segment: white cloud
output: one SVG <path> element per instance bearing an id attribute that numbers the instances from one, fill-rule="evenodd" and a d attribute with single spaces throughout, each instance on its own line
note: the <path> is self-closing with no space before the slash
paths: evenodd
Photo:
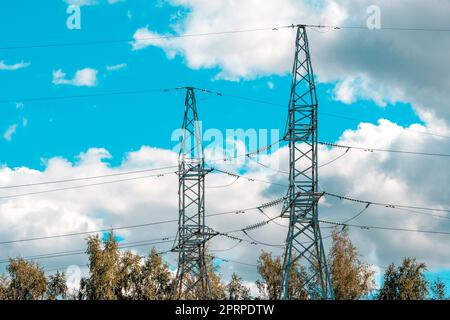
<path id="1" fill-rule="evenodd" d="M 29 67 L 31 64 L 27 62 L 22 62 L 14 64 L 9 65 L 7 64 L 2 60 L 0 62 L 0 70 L 3 70 L 12 71 L 24 68 Z"/>
<path id="2" fill-rule="evenodd" d="M 137 224 L 178 218 L 177 174 L 171 173 L 164 177 L 144 179 L 33 196 L 4 199 L 0 204 L 0 241 Z M 447 208 L 450 201 L 447 189 L 450 178 L 450 169 L 447 160 L 440 158 L 364 152 L 352 150 L 342 159 L 320 169 L 320 183 L 326 190 L 367 200 L 443 208 Z M 111 168 L 106 162 L 111 156 L 106 149 L 90 149 L 73 163 L 58 157 L 46 160 L 44 172 L 24 167 L 13 169 L 5 166 L 0 169 L 0 185 L 16 184 L 118 173 L 126 171 L 177 165 L 177 153 L 168 150 L 144 147 L 137 151 L 129 153 L 118 167 Z M 450 249 L 446 244 L 447 236 L 370 230 L 350 229 L 350 235 L 365 260 L 381 268 L 393 261 L 398 263 L 403 256 L 413 256 L 426 263 L 430 269 L 450 268 Z M 342 144 L 433 152 L 450 149 L 449 140 L 417 133 L 408 130 L 427 132 L 429 128 L 416 124 L 409 128 L 403 128 L 381 119 L 379 125 L 361 124 L 358 129 L 346 131 L 338 142 Z M 206 209 L 208 214 L 251 207 L 270 201 L 285 194 L 285 188 L 241 179 L 228 188 L 206 188 Z M 373 206 L 352 223 L 429 230 L 447 230 L 450 226 L 448 220 Z M 84 248 L 84 236 L 7 245 L 2 249 L 3 256 L 27 255 Z M 208 225 L 220 231 L 234 230 L 267 219 L 258 211 L 246 211 L 245 213 L 206 218 Z M 359 211 L 362 205 L 341 201 L 327 197 L 320 207 L 320 217 L 326 220 L 343 221 Z M 118 231 L 128 242 L 171 236 L 176 233 L 176 223 Z M 244 243 L 232 250 L 216 253 L 220 257 L 254 264 L 262 248 L 280 255 L 281 250 Z M 251 233 L 255 239 L 279 245 L 284 241 L 286 229 L 274 224 L 270 224 Z M 288 177 L 252 163 L 247 168 L 248 176 L 285 184 Z M 248 281 L 256 280 L 256 270 L 252 267 L 223 263 L 221 271 L 226 279 L 235 270 Z M 287 168 L 287 148 L 282 148 L 271 156 L 260 158 L 265 165 L 273 166 L 279 162 L 283 171 Z M 71 256 L 63 258 L 40 261 L 47 267 L 86 263 L 85 256 Z M 37 186 L 29 189 L 5 190 L 3 196 L 83 184 L 71 182 L 54 186 Z M 234 179 L 225 175 L 210 173 L 206 179 L 207 186 L 225 186 Z M 341 155 L 344 150 L 320 147 L 319 163 L 326 163 Z M 217 238 L 210 243 L 210 249 L 227 249 L 236 244 L 231 239 Z M 270 208 L 266 212 L 270 217 L 279 214 L 280 208 Z M 221 162 L 213 166 L 236 171 L 236 166 L 227 166 Z M 174 266 L 177 255 L 169 254 L 164 258 Z M 170 248 L 170 244 L 156 246 L 161 250 Z M 144 255 L 149 248 L 137 248 Z M 446 127 L 442 134 L 450 135 L 450 131 Z M 118 178 L 104 178 L 100 181 L 110 181 Z M 324 237 L 330 229 L 323 229 Z"/>
<path id="3" fill-rule="evenodd" d="M 60 84 L 79 86 L 86 86 L 90 87 L 92 86 L 96 86 L 98 82 L 97 75 L 98 71 L 94 69 L 90 68 L 85 68 L 80 70 L 76 71 L 75 75 L 73 79 L 67 79 L 66 74 L 60 69 L 53 72 L 53 78 L 52 82 L 56 85 L 62 85 Z"/>
<path id="4" fill-rule="evenodd" d="M 351 104 L 360 100 L 367 100 L 375 102 L 378 106 L 383 107 L 387 106 L 388 103 L 405 102 L 406 100 L 402 93 L 397 90 L 381 85 L 376 85 L 370 82 L 369 78 L 364 75 L 359 75 L 357 76 L 350 76 L 337 83 L 334 88 L 333 97 L 336 101 L 340 101 L 346 104 Z"/>
<path id="5" fill-rule="evenodd" d="M 391 102 L 410 102 L 419 114 L 430 112 L 450 123 L 449 92 L 450 80 L 448 76 L 450 69 L 448 62 L 449 34 L 411 31 L 327 30 L 308 29 L 314 69 L 320 82 L 339 83 L 336 97 L 345 102 L 361 99 L 372 99 L 381 106 Z M 170 34 L 180 35 L 287 25 L 294 23 L 344 25 L 366 25 L 367 7 L 374 4 L 381 6 L 382 26 L 443 28 L 447 26 L 450 12 L 450 2 L 409 0 L 407 8 L 400 2 L 385 0 L 363 0 L 359 1 L 339 0 L 304 1 L 294 0 L 241 1 L 231 0 L 206 1 L 202 0 L 171 0 L 170 5 L 187 10 L 174 21 Z M 251 79 L 263 76 L 290 74 L 293 57 L 294 31 L 290 30 L 268 31 L 214 36 L 154 39 L 169 33 L 158 33 L 148 27 L 137 29 L 134 35 L 133 49 L 138 50 L 150 46 L 161 47 L 171 59 L 176 55 L 181 55 L 191 69 L 203 68 L 218 69 L 217 78 L 230 80 Z M 145 41 L 145 37 L 154 38 Z"/>
<path id="6" fill-rule="evenodd" d="M 106 70 L 109 71 L 117 71 L 126 67 L 127 67 L 127 64 L 125 63 L 121 63 L 119 64 L 118 64 L 110 66 L 106 66 Z"/>
<path id="7" fill-rule="evenodd" d="M 8 141 L 12 141 L 12 137 L 15 133 L 17 129 L 18 125 L 19 124 L 13 124 L 9 126 L 3 135 L 3 138 Z"/>
<path id="8" fill-rule="evenodd" d="M 177 54 L 184 56 L 189 67 L 194 69 L 219 67 L 220 71 L 216 77 L 231 80 L 237 80 L 241 78 L 250 79 L 261 76 L 275 74 L 283 75 L 289 72 L 291 68 L 293 36 L 293 32 L 284 30 L 269 32 L 265 31 L 234 35 L 220 35 L 214 36 L 143 40 L 139 39 L 163 36 L 146 27 L 135 31 L 133 49 L 137 50 L 149 46 L 157 46 L 163 48 L 171 58 Z M 333 5 L 334 10 L 328 9 L 322 14 L 319 7 L 301 1 L 285 0 L 272 0 L 266 1 L 250 0 L 245 2 L 222 0 L 211 2 L 199 0 L 176 0 L 169 2 L 174 6 L 179 6 L 189 9 L 189 13 L 179 16 L 174 28 L 175 34 L 193 34 L 232 30 L 249 29 L 279 25 L 288 25 L 300 21 L 311 20 L 321 14 L 323 21 L 329 21 L 329 16 L 338 22 L 344 15 Z M 238 6 L 239 14 L 235 14 Z"/>

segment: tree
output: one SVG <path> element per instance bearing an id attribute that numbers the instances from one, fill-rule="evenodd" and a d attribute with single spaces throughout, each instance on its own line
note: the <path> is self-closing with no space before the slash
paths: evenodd
<path id="1" fill-rule="evenodd" d="M 430 289 L 432 296 L 431 294 L 431 299 L 436 300 L 445 300 L 445 283 L 441 280 L 438 278 L 430 285 Z"/>
<path id="2" fill-rule="evenodd" d="M 281 282 L 281 269 L 282 269 L 280 257 L 272 258 L 271 253 L 265 252 L 263 251 L 258 260 L 257 270 L 262 280 L 257 279 L 256 284 L 259 291 L 260 295 L 259 297 L 263 299 L 278 300 L 281 289 L 280 280 Z"/>
<path id="3" fill-rule="evenodd" d="M 291 265 L 289 281 L 288 294 L 288 300 L 307 300 L 312 298 L 317 299 L 319 298 L 316 296 L 311 296 L 311 293 L 316 285 L 315 283 L 311 283 L 305 286 L 306 281 L 309 278 L 306 268 L 298 265 L 298 260 L 294 260 Z"/>
<path id="4" fill-rule="evenodd" d="M 171 284 L 172 280 L 170 272 L 167 265 L 157 253 L 156 249 L 153 247 L 145 261 L 140 274 L 137 297 L 138 299 L 147 300 L 160 300 L 169 299 L 171 295 Z"/>
<path id="5" fill-rule="evenodd" d="M 4 275 L 0 275 L 0 300 L 8 300 L 9 298 L 9 282 L 7 279 Z"/>
<path id="6" fill-rule="evenodd" d="M 139 282 L 142 269 L 141 264 L 141 257 L 135 254 L 130 251 L 125 251 L 120 257 L 120 261 L 118 271 L 117 280 L 116 295 L 118 299 L 123 300 L 130 299 L 128 300 L 137 299 L 138 295 L 138 288 L 140 284 Z"/>
<path id="7" fill-rule="evenodd" d="M 259 298 L 264 299 L 275 300 L 279 299 L 281 292 L 281 281 L 282 267 L 281 258 L 279 257 L 272 258 L 271 254 L 263 251 L 258 260 L 258 264 L 257 269 L 261 279 L 257 280 L 256 284 L 259 291 Z M 308 277 L 307 272 L 304 267 L 298 265 L 298 260 L 292 259 L 293 263 L 291 264 L 289 282 L 287 295 L 289 300 L 305 300 L 310 298 L 310 296 L 304 285 Z"/>
<path id="8" fill-rule="evenodd" d="M 390 264 L 385 273 L 383 285 L 378 295 L 378 299 L 383 300 L 422 300 L 426 298 L 428 293 L 428 283 L 425 277 L 426 265 L 423 263 L 416 262 L 416 259 L 410 258 L 404 258 L 402 265 L 396 268 L 394 264 Z"/>
<path id="9" fill-rule="evenodd" d="M 226 291 L 227 299 L 230 300 L 248 300 L 251 298 L 250 294 L 250 290 L 243 283 L 243 281 L 241 277 L 240 277 L 235 273 L 233 273 L 230 281 L 226 286 Z"/>
<path id="10" fill-rule="evenodd" d="M 221 278 L 218 272 L 219 267 L 218 266 L 214 266 L 214 261 L 215 257 L 212 255 L 208 254 L 206 258 L 207 260 L 207 268 L 208 276 L 210 283 L 211 291 L 211 295 L 213 300 L 222 300 L 226 299 L 226 296 L 225 287 L 222 282 Z"/>
<path id="11" fill-rule="evenodd" d="M 211 300 L 222 300 L 226 299 L 226 295 L 225 288 L 221 280 L 220 274 L 218 272 L 219 267 L 214 265 L 214 261 L 215 257 L 213 255 L 209 254 L 206 248 L 205 256 L 206 268 L 208 276 L 209 285 L 211 293 Z M 183 297 L 186 299 L 205 299 L 206 292 L 202 290 L 201 286 L 197 286 L 195 290 L 188 296 Z M 192 279 L 187 278 L 187 281 L 192 281 Z"/>
<path id="12" fill-rule="evenodd" d="M 119 257 L 118 244 L 114 237 L 113 232 L 110 232 L 108 238 L 103 246 L 98 235 L 88 237 L 87 244 L 87 250 L 86 252 L 89 256 L 89 263 L 90 277 L 81 281 L 80 293 L 81 297 L 90 300 L 115 300 L 118 298 L 117 294 L 119 267 Z"/>
<path id="13" fill-rule="evenodd" d="M 45 296 L 47 285 L 46 276 L 45 278 L 44 271 L 36 264 L 25 260 L 21 258 L 11 259 L 7 268 L 10 276 L 10 280 L 7 289 L 7 294 L 10 299 L 15 300 L 36 300 L 43 299 Z"/>
<path id="14" fill-rule="evenodd" d="M 65 274 L 58 271 L 57 270 L 56 274 L 50 276 L 48 282 L 47 295 L 49 300 L 56 300 L 58 297 L 64 299 L 66 298 L 68 289 L 67 286 Z"/>
<path id="15" fill-rule="evenodd" d="M 370 293 L 374 285 L 374 278 L 373 280 L 374 271 L 370 269 L 369 265 L 364 263 L 358 258 L 359 254 L 356 248 L 352 243 L 349 237 L 348 230 L 346 228 L 340 232 L 335 229 L 332 233 L 332 246 L 328 258 L 328 263 L 332 285 L 334 292 L 335 300 L 355 300 L 360 299 Z"/>

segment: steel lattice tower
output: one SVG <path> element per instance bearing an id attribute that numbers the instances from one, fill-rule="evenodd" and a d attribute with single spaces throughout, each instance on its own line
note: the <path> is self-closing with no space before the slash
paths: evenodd
<path id="1" fill-rule="evenodd" d="M 317 121 L 318 104 L 313 72 L 310 56 L 307 35 L 305 26 L 300 25 L 297 30 L 295 56 L 292 77 L 292 84 L 289 105 L 287 126 L 284 139 L 289 142 L 289 160 L 290 164 L 289 175 L 289 188 L 286 202 L 283 208 L 283 216 L 290 219 L 283 264 L 281 298 L 290 299 L 290 284 L 291 266 L 304 267 L 308 274 L 302 285 L 303 289 L 313 298 L 318 297 L 324 299 L 334 299 L 318 221 L 318 202 L 322 194 L 318 192 L 317 130 L 318 119 Z M 318 290 L 316 294 L 312 293 L 311 286 Z"/>
<path id="2" fill-rule="evenodd" d="M 185 107 L 179 158 L 179 168 L 178 172 L 179 180 L 179 220 L 177 238 L 173 251 L 179 252 L 177 273 L 175 281 L 174 294 L 174 299 L 190 299 L 197 297 L 204 299 L 211 299 L 211 292 L 205 254 L 205 244 L 212 235 L 211 230 L 205 226 L 205 195 L 204 191 L 205 175 L 209 172 L 205 168 L 202 141 L 202 134 L 197 114 L 195 94 L 195 89 L 191 87 L 186 87 Z"/>

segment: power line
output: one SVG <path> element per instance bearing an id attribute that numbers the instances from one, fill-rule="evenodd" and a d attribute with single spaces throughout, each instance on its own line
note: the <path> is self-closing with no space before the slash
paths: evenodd
<path id="1" fill-rule="evenodd" d="M 394 26 L 388 27 L 382 27 L 379 29 L 370 29 L 366 26 L 348 26 L 326 25 L 315 25 L 317 26 L 310 25 L 306 25 L 306 27 L 311 28 L 328 28 L 336 30 L 341 30 L 346 29 L 374 31 L 408 31 L 431 32 L 450 32 L 450 28 L 435 28 L 415 27 L 398 27 Z"/>
<path id="2" fill-rule="evenodd" d="M 424 210 L 429 211 L 446 212 L 450 212 L 450 209 L 445 209 L 435 208 L 425 207 L 406 205 L 396 204 L 390 203 L 386 203 L 370 201 L 357 199 L 345 196 L 335 194 L 327 192 L 324 192 L 324 194 L 342 200 L 359 203 L 367 204 L 371 205 L 380 206 L 392 209 L 396 209 L 398 208 L 403 209 Z"/>
<path id="3" fill-rule="evenodd" d="M 343 224 L 347 224 L 347 223 L 356 219 L 362 215 L 370 206 L 370 203 L 367 203 L 366 206 L 355 215 L 348 219 L 342 222 Z"/>
<path id="4" fill-rule="evenodd" d="M 344 26 L 332 25 L 310 24 L 293 24 L 289 25 L 276 26 L 256 28 L 239 29 L 224 31 L 216 31 L 200 33 L 196 33 L 158 36 L 135 38 L 120 39 L 98 40 L 74 42 L 62 42 L 22 45 L 1 46 L 0 50 L 36 49 L 62 47 L 86 46 L 99 45 L 106 45 L 122 43 L 153 41 L 156 40 L 164 40 L 211 36 L 227 35 L 258 32 L 265 31 L 277 31 L 283 29 L 292 29 L 300 26 L 304 26 L 310 28 L 341 30 L 362 30 L 373 31 L 365 26 Z M 450 32 L 450 29 L 446 28 L 405 27 L 400 27 L 393 26 L 389 27 L 382 27 L 376 31 L 392 31 L 437 32 L 441 33 Z"/>
<path id="5" fill-rule="evenodd" d="M 445 209 L 426 207 L 415 206 L 398 204 L 386 203 L 357 199 L 328 192 L 324 192 L 324 194 L 333 197 L 348 201 L 372 205 L 385 207 L 387 208 L 400 210 L 437 217 L 443 218 L 450 219 L 450 217 L 439 215 L 431 214 L 424 212 L 410 211 L 413 210 L 422 210 L 442 212 L 450 212 L 450 209 Z M 214 169 L 217 171 L 234 176 L 238 176 L 245 179 L 251 179 L 251 181 L 258 181 L 269 184 L 281 186 L 286 186 L 281 184 L 265 180 L 255 180 L 252 178 L 246 178 L 245 176 L 225 171 L 221 171 Z"/>
<path id="6" fill-rule="evenodd" d="M 275 185 L 285 187 L 287 187 L 287 185 L 261 179 L 252 177 L 248 177 L 243 175 L 241 175 L 225 170 L 218 169 L 216 168 L 212 168 L 212 171 L 216 171 L 216 172 L 228 175 L 234 177 L 239 177 L 246 180 L 250 182 L 259 182 L 267 184 Z"/>
<path id="7" fill-rule="evenodd" d="M 91 180 L 102 178 L 136 174 L 141 173 L 164 170 L 174 168 L 178 168 L 178 165 L 174 165 L 172 166 L 168 166 L 156 168 L 152 168 L 132 171 L 128 171 L 116 173 L 92 176 L 85 177 L 71 178 L 61 179 L 55 180 L 21 184 L 0 186 L 0 189 L 10 189 L 36 186 L 62 183 L 78 181 Z M 207 162 L 211 163 L 226 161 L 230 161 L 237 158 L 243 157 L 247 157 L 254 154 L 258 154 L 265 150 L 269 150 L 281 140 L 278 140 L 270 145 L 262 147 L 256 150 L 244 154 L 231 157 L 222 158 L 218 159 L 212 159 Z M 79 188 L 86 187 L 104 184 L 102 183 L 98 184 L 93 184 L 70 187 L 58 189 L 46 190 L 39 192 L 42 193 L 53 192 L 65 190 L 68 190 L 72 188 Z M 134 177 L 138 179 L 150 177 L 160 177 L 164 175 L 178 172 L 170 172 L 156 175 L 139 177 Z M 121 180 L 115 180 L 106 182 L 106 184 L 111 183 L 128 181 L 133 179 L 123 179 Z M 25 196 L 30 194 L 22 194 L 18 195 L 13 195 L 4 197 L 0 197 L 1 200 L 3 198 Z M 228 186 L 228 185 L 223 186 L 209 187 L 210 188 L 220 188 Z"/>
<path id="8" fill-rule="evenodd" d="M 351 146 L 332 143 L 326 142 L 317 142 L 320 144 L 325 146 L 329 146 L 339 148 L 350 149 L 359 150 L 372 153 L 375 152 L 398 153 L 398 154 L 419 155 L 427 156 L 446 157 L 450 157 L 450 154 L 437 153 L 419 152 L 403 150 L 385 149 L 366 147 Z"/>
<path id="9" fill-rule="evenodd" d="M 257 267 L 257 265 L 255 264 L 248 263 L 230 259 L 226 258 L 216 257 L 215 258 L 223 261 L 224 262 L 234 263 L 238 264 L 245 265 L 253 267 Z"/>
<path id="10" fill-rule="evenodd" d="M 250 155 L 248 158 L 257 164 L 267 169 L 274 171 L 278 173 L 289 175 L 289 172 L 281 170 L 279 170 L 264 164 L 257 160 L 252 158 Z M 318 168 L 321 168 L 329 165 L 337 161 L 346 155 L 347 155 L 350 150 L 350 148 L 348 148 L 345 152 L 333 159 L 329 161 L 319 165 Z"/>
<path id="11" fill-rule="evenodd" d="M 260 28 L 244 29 L 224 31 L 197 33 L 177 35 L 154 36 L 152 37 L 133 38 L 110 40 L 105 40 L 89 41 L 77 42 L 55 43 L 40 44 L 28 45 L 6 46 L 0 47 L 0 50 L 32 49 L 39 48 L 65 47 L 78 46 L 102 45 L 103 44 L 129 43 L 131 41 L 147 41 L 162 40 L 197 37 L 211 36 L 233 34 L 245 33 L 263 31 L 268 31 L 272 30 L 275 31 L 274 27 L 268 27 L 264 28 Z M 279 29 L 284 27 L 276 27 Z"/>
<path id="12" fill-rule="evenodd" d="M 365 208 L 354 217 L 353 216 L 352 220 L 357 218 L 367 210 L 370 205 L 381 206 L 387 208 L 429 216 L 437 218 L 450 219 L 449 217 L 443 215 L 439 215 L 426 212 L 414 211 L 417 210 L 422 210 L 442 212 L 450 212 L 450 209 L 443 209 L 427 207 L 414 206 L 397 204 L 376 202 L 352 198 L 327 192 L 324 191 L 324 194 L 330 196 L 344 200 L 359 203 L 365 204 L 367 208 Z M 286 186 L 281 184 L 265 180 L 255 180 L 251 178 L 246 178 L 245 176 L 234 173 L 223 171 L 215 170 L 233 176 L 240 177 L 246 179 L 252 179 L 249 181 L 257 181 L 269 184 L 280 186 Z"/>
<path id="13" fill-rule="evenodd" d="M 257 267 L 257 265 L 246 262 L 230 259 L 217 256 L 214 256 L 215 259 L 220 260 L 226 263 L 234 263 L 253 267 Z M 57 268 L 48 269 L 44 269 L 45 272 L 50 272 L 55 271 L 62 270 L 68 267 L 69 266 L 61 266 Z M 158 255 L 162 254 L 167 253 L 167 251 L 159 252 L 157 253 Z"/>
<path id="14" fill-rule="evenodd" d="M 146 89 L 126 91 L 118 91 L 98 93 L 77 95 L 56 96 L 50 97 L 21 98 L 5 100 L 0 100 L 0 104 L 14 103 L 18 101 L 26 103 L 27 102 L 33 102 L 59 100 L 75 99 L 95 97 L 142 94 L 160 92 L 168 92 L 182 88 L 177 86 L 176 88 L 156 89 Z M 200 88 L 193 88 L 205 93 L 209 93 L 218 96 L 223 96 L 256 103 L 276 106 L 279 107 L 286 107 L 282 104 L 276 103 L 242 96 Z M 450 139 L 450 136 L 435 133 L 427 131 L 422 131 L 385 124 L 380 123 L 377 125 L 423 135 L 427 135 Z M 321 111 L 320 114 L 321 115 L 350 120 L 354 121 L 371 122 L 366 119 L 352 117 Z"/>
<path id="15" fill-rule="evenodd" d="M 67 237 L 83 235 L 99 233 L 107 232 L 116 230 L 122 230 L 139 228 L 164 224 L 178 222 L 178 219 L 168 219 L 164 220 L 146 223 L 123 226 L 112 227 L 94 230 L 68 233 L 55 235 L 33 237 L 11 240 L 4 241 L 0 241 L 0 245 L 16 243 L 35 241 L 51 239 Z M 222 212 L 207 214 L 206 217 L 214 217 L 233 214 L 243 214 L 248 211 L 258 210 L 258 208 L 262 208 L 267 207 L 270 203 L 266 203 L 258 206 L 248 208 L 233 210 Z M 274 203 L 282 200 L 284 198 L 280 198 L 270 202 Z"/>
<path id="16" fill-rule="evenodd" d="M 78 181 L 90 180 L 102 178 L 119 176 L 136 174 L 138 173 L 142 173 L 176 168 L 179 166 L 175 165 L 174 166 L 170 166 L 155 168 L 145 169 L 132 171 L 128 171 L 116 173 L 100 175 L 84 177 L 72 178 L 63 179 L 59 180 L 46 181 L 31 183 L 12 185 L 0 186 L 0 189 L 9 189 L 36 186 L 62 183 Z"/>
<path id="17" fill-rule="evenodd" d="M 30 256 L 22 257 L 22 259 L 27 260 L 37 260 L 55 258 L 76 255 L 86 254 L 86 249 L 79 249 L 77 250 L 66 251 Z M 149 240 L 139 241 L 135 243 L 129 243 L 118 246 L 119 249 L 131 248 L 151 245 L 172 242 L 172 240 L 168 240 L 154 241 L 160 239 L 153 239 Z M 10 259 L 4 259 L 0 260 L 0 264 L 9 263 Z M 163 239 L 168 239 L 167 237 Z"/>
<path id="18" fill-rule="evenodd" d="M 409 132 L 418 134 L 434 136 L 442 138 L 450 139 L 450 136 L 448 136 L 431 132 L 427 131 L 422 131 L 409 128 L 402 127 L 394 125 L 391 125 L 383 123 L 377 123 L 378 126 L 386 127 L 390 128 Z M 319 115 L 323 115 L 331 117 L 343 119 L 360 122 L 368 122 L 368 120 L 362 119 L 360 118 L 350 117 L 334 113 L 333 113 L 321 111 Z"/>
<path id="19" fill-rule="evenodd" d="M 42 97 L 26 98 L 22 98 L 11 100 L 12 99 L 6 100 L 0 100 L 0 104 L 14 103 L 19 101 L 25 103 L 33 102 L 52 101 L 64 100 L 77 99 L 89 98 L 94 97 L 115 96 L 120 95 L 128 95 L 143 94 L 160 92 L 162 93 L 170 91 L 172 89 L 143 89 L 139 90 L 121 91 L 116 91 L 99 93 L 85 94 L 75 95 L 53 96 Z"/>
<path id="20" fill-rule="evenodd" d="M 25 260 L 36 260 L 56 258 L 69 256 L 86 254 L 86 249 L 77 249 L 75 250 L 69 250 L 65 251 L 42 254 L 35 255 L 22 257 L 21 258 Z M 126 243 L 119 245 L 119 249 L 133 248 L 138 247 L 172 242 L 175 237 L 162 237 L 164 238 L 159 238 Z M 239 244 L 243 242 L 248 242 L 254 245 L 258 245 L 259 244 L 267 246 L 273 246 L 257 241 L 250 241 L 235 237 L 233 238 L 239 240 Z M 9 263 L 10 259 L 1 259 L 0 264 Z M 216 250 L 217 252 L 228 251 L 237 246 L 235 244 L 233 247 L 226 250 Z M 172 252 L 172 250 L 166 250 L 168 251 L 159 252 L 158 254 Z M 219 234 L 224 236 L 225 234 Z"/>
<path id="21" fill-rule="evenodd" d="M 279 107 L 286 108 L 286 106 L 282 104 L 263 100 L 246 97 L 238 95 L 231 94 L 223 92 L 216 92 L 212 91 L 212 93 L 219 96 L 228 97 L 240 100 L 261 104 Z M 390 125 L 382 123 L 377 123 L 378 126 L 388 127 L 394 129 L 405 131 L 418 134 L 434 136 L 443 138 L 450 139 L 450 136 L 435 133 L 427 131 L 421 131 L 409 128 L 406 128 L 393 125 Z M 370 122 L 369 120 L 360 118 L 346 116 L 328 112 L 320 111 L 319 115 L 324 115 L 330 117 L 345 119 L 354 121 L 363 122 Z"/>
<path id="22" fill-rule="evenodd" d="M 51 239 L 67 237 L 83 235 L 93 234 L 113 231 L 138 228 L 157 225 L 177 222 L 177 219 L 172 219 L 168 220 L 165 220 L 147 223 L 133 225 L 114 227 L 95 230 L 77 232 L 61 234 L 56 235 L 44 236 L 35 237 L 19 239 L 3 241 L 0 242 L 0 245 L 8 244 L 34 241 Z"/>
<path id="23" fill-rule="evenodd" d="M 423 230 L 419 229 L 409 229 L 405 228 L 387 227 L 380 226 L 366 225 L 359 225 L 349 224 L 337 222 L 323 220 L 319 220 L 320 223 L 328 224 L 332 225 L 348 227 L 359 228 L 363 230 L 372 230 L 370 229 L 379 230 L 393 231 L 406 232 L 424 233 L 428 234 L 449 235 L 450 235 L 450 232 L 444 231 Z"/>
<path id="24" fill-rule="evenodd" d="M 151 178 L 158 178 L 166 176 L 166 175 L 175 173 L 177 172 L 172 172 L 168 173 L 164 173 L 160 174 L 148 175 L 123 179 L 120 179 L 89 184 L 59 188 L 52 189 L 40 191 L 31 192 L 4 196 L 0 196 L 0 200 L 16 198 L 27 196 L 43 194 L 56 192 L 63 191 L 79 189 L 96 186 L 112 184 L 122 182 L 137 180 Z"/>

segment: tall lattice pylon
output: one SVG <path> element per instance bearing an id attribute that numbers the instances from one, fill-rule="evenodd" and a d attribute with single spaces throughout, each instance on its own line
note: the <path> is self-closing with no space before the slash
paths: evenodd
<path id="1" fill-rule="evenodd" d="M 286 244 L 282 274 L 282 282 L 281 299 L 294 299 L 293 288 L 290 288 L 293 277 L 293 272 L 299 272 L 298 268 L 302 268 L 305 274 L 301 290 L 311 298 L 332 299 L 333 295 L 318 220 L 318 202 L 322 194 L 318 192 L 317 130 L 318 120 L 317 121 L 318 104 L 306 30 L 305 26 L 301 25 L 297 27 L 295 58 L 292 75 L 292 83 L 285 140 L 289 142 L 289 186 L 287 200 L 283 208 L 283 217 L 289 218 L 289 227 Z"/>
<path id="2" fill-rule="evenodd" d="M 202 141 L 202 134 L 197 112 L 195 94 L 195 89 L 191 87 L 186 87 L 186 92 L 184 116 L 179 156 L 179 168 L 178 172 L 179 180 L 179 220 L 177 237 L 173 251 L 179 252 L 177 272 L 173 295 L 175 299 L 211 299 L 211 291 L 205 254 L 205 244 L 213 234 L 205 224 L 205 176 L 208 172 L 205 168 Z"/>

